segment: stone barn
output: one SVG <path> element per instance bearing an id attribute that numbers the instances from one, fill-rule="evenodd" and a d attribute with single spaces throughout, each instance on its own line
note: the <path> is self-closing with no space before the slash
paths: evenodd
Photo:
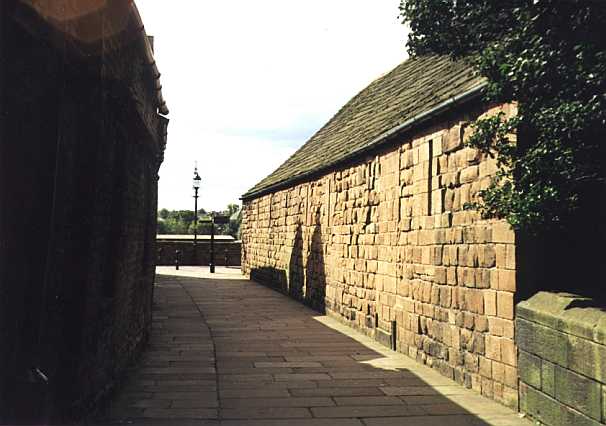
<path id="1" fill-rule="evenodd" d="M 482 219 L 478 212 L 468 208 L 496 171 L 496 161 L 464 145 L 472 130 L 469 123 L 479 117 L 503 112 L 508 116 L 515 113 L 514 105 L 486 105 L 481 96 L 485 84 L 468 66 L 445 57 L 432 56 L 409 59 L 362 90 L 295 153 L 285 163 L 243 195 L 242 270 L 256 280 L 272 285 L 318 310 L 336 318 L 435 369 L 450 378 L 506 405 L 518 407 L 517 355 L 514 340 L 514 300 L 516 296 L 516 250 L 514 232 L 505 221 Z"/>

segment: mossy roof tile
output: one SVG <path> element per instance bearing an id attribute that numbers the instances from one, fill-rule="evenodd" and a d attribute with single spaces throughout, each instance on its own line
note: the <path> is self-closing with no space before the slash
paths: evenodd
<path id="1" fill-rule="evenodd" d="M 483 85 L 483 79 L 475 75 L 471 66 L 463 61 L 455 61 L 445 56 L 424 56 L 407 60 L 385 75 L 374 81 L 346 104 L 294 154 L 272 173 L 249 190 L 242 198 L 247 199 L 254 198 L 280 186 L 304 177 L 312 173 L 327 169 L 350 157 L 353 153 L 381 142 L 381 136 L 417 116 L 431 110 L 449 99 Z"/>

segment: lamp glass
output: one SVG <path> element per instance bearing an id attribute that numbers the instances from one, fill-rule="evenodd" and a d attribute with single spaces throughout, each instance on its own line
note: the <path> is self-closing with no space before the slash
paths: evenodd
<path id="1" fill-rule="evenodd" d="M 193 179 L 193 188 L 196 189 L 200 188 L 201 180 L 201 179 L 196 173 L 196 175 Z"/>

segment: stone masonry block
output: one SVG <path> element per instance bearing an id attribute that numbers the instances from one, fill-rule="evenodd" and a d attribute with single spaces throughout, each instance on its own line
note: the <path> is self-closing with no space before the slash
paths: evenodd
<path id="1" fill-rule="evenodd" d="M 516 288 L 516 275 L 515 271 L 511 270 L 507 270 L 499 269 L 498 272 L 499 276 L 498 277 L 498 284 L 499 290 L 511 292 L 515 292 Z"/>
<path id="2" fill-rule="evenodd" d="M 444 207 L 445 189 L 439 189 L 432 191 L 431 198 L 432 196 L 431 207 L 432 211 L 431 212 L 432 215 L 440 214 L 444 212 Z"/>
<path id="3" fill-rule="evenodd" d="M 501 402 L 506 406 L 513 410 L 517 411 L 519 406 L 519 394 L 518 389 L 511 388 L 507 386 L 503 386 L 503 396 Z"/>
<path id="4" fill-rule="evenodd" d="M 500 383 L 504 383 L 505 379 L 505 365 L 499 362 L 495 361 L 491 361 L 492 367 L 492 377 L 495 381 Z"/>
<path id="5" fill-rule="evenodd" d="M 517 308 L 518 316 L 582 338 L 602 344 L 606 344 L 605 336 L 603 332 L 606 328 L 606 314 L 600 308 L 574 307 L 575 302 L 586 303 L 589 299 L 582 297 L 565 293 L 539 292 L 529 299 L 519 304 Z"/>
<path id="6" fill-rule="evenodd" d="M 505 244 L 495 244 L 496 260 L 496 267 L 499 268 L 505 268 L 505 267 L 507 263 L 507 245 Z"/>
<path id="7" fill-rule="evenodd" d="M 514 319 L 514 312 L 513 293 L 500 291 L 497 294 L 497 313 L 498 317 L 506 319 Z"/>
<path id="8" fill-rule="evenodd" d="M 518 365 L 519 377 L 523 382 L 536 388 L 541 390 L 541 365 L 542 367 L 541 359 L 521 350 L 519 353 Z"/>
<path id="9" fill-rule="evenodd" d="M 506 263 L 505 267 L 508 269 L 515 269 L 516 265 L 516 246 L 512 244 L 508 244 L 510 245 L 507 245 Z"/>
<path id="10" fill-rule="evenodd" d="M 518 389 L 518 372 L 516 367 L 506 365 L 504 366 L 505 372 L 505 385 L 513 389 Z"/>
<path id="11" fill-rule="evenodd" d="M 470 166 L 463 169 L 460 173 L 460 182 L 463 184 L 469 183 L 474 181 L 478 177 L 479 171 L 478 167 L 479 166 L 475 165 L 474 166 Z"/>
<path id="12" fill-rule="evenodd" d="M 491 378 L 492 376 L 492 362 L 488 359 L 483 357 L 479 357 L 479 369 L 480 375 L 487 378 Z"/>
<path id="13" fill-rule="evenodd" d="M 442 150 L 444 153 L 448 153 L 460 148 L 463 144 L 463 129 L 461 125 L 457 125 L 450 128 L 445 136 L 442 140 Z"/>
<path id="14" fill-rule="evenodd" d="M 515 331 L 514 326 L 515 322 L 512 320 L 507 320 L 499 319 L 501 322 L 502 334 L 503 336 L 512 339 L 516 338 L 515 337 Z"/>
<path id="15" fill-rule="evenodd" d="M 511 244 L 515 243 L 515 235 L 513 230 L 509 224 L 505 222 L 501 222 L 493 224 L 492 234 L 492 238 L 493 242 L 498 243 L 507 243 Z"/>
<path id="16" fill-rule="evenodd" d="M 492 360 L 497 361 L 501 361 L 501 338 L 489 335 L 487 334 L 485 344 L 486 357 Z"/>
<path id="17" fill-rule="evenodd" d="M 555 398 L 555 364 L 548 361 L 542 360 L 541 371 L 541 388 L 543 392 Z"/>
<path id="18" fill-rule="evenodd" d="M 572 425 L 579 426 L 598 426 L 599 423 L 570 408 L 565 406 L 554 399 L 526 385 L 522 385 L 520 389 L 520 411 L 529 415 L 543 424 L 553 426 L 568 426 Z"/>
<path id="19" fill-rule="evenodd" d="M 586 415 L 599 421 L 601 420 L 601 397 L 602 399 L 600 384 L 575 373 L 562 367 L 555 366 L 555 398 L 567 405 L 576 409 Z"/>
<path id="20" fill-rule="evenodd" d="M 496 262 L 496 255 L 495 246 L 490 244 L 479 246 L 478 253 L 478 258 L 479 266 L 485 268 L 491 268 L 495 266 Z"/>
<path id="21" fill-rule="evenodd" d="M 568 340 L 566 335 L 550 328 L 519 318 L 516 321 L 516 341 L 520 349 L 562 366 L 567 366 L 568 360 Z"/>
<path id="22" fill-rule="evenodd" d="M 518 360 L 516 347 L 514 341 L 510 339 L 504 338 L 501 342 L 501 360 L 506 364 L 512 366 L 517 366 L 517 362 Z"/>
<path id="23" fill-rule="evenodd" d="M 568 337 L 568 355 L 567 364 L 570 369 L 602 383 L 606 383 L 606 346 L 594 343 L 585 339 L 570 335 Z"/>
<path id="24" fill-rule="evenodd" d="M 431 156 L 430 157 L 431 149 L 431 141 L 426 141 L 428 142 L 423 143 L 417 148 L 419 151 L 419 161 L 422 162 L 430 160 Z"/>

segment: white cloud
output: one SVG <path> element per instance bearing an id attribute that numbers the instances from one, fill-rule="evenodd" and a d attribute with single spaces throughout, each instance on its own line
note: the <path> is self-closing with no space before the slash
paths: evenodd
<path id="1" fill-rule="evenodd" d="M 405 29 L 397 20 L 399 0 L 259 0 L 255 2 L 244 0 L 218 1 L 190 0 L 136 0 L 148 33 L 155 36 L 156 61 L 161 72 L 164 95 L 171 110 L 167 151 L 160 173 L 159 206 L 169 208 L 192 208 L 190 181 L 194 162 L 198 160 L 202 182 L 200 205 L 207 209 L 222 209 L 228 202 L 237 202 L 239 196 L 280 165 L 347 101 L 374 79 L 405 59 Z"/>

